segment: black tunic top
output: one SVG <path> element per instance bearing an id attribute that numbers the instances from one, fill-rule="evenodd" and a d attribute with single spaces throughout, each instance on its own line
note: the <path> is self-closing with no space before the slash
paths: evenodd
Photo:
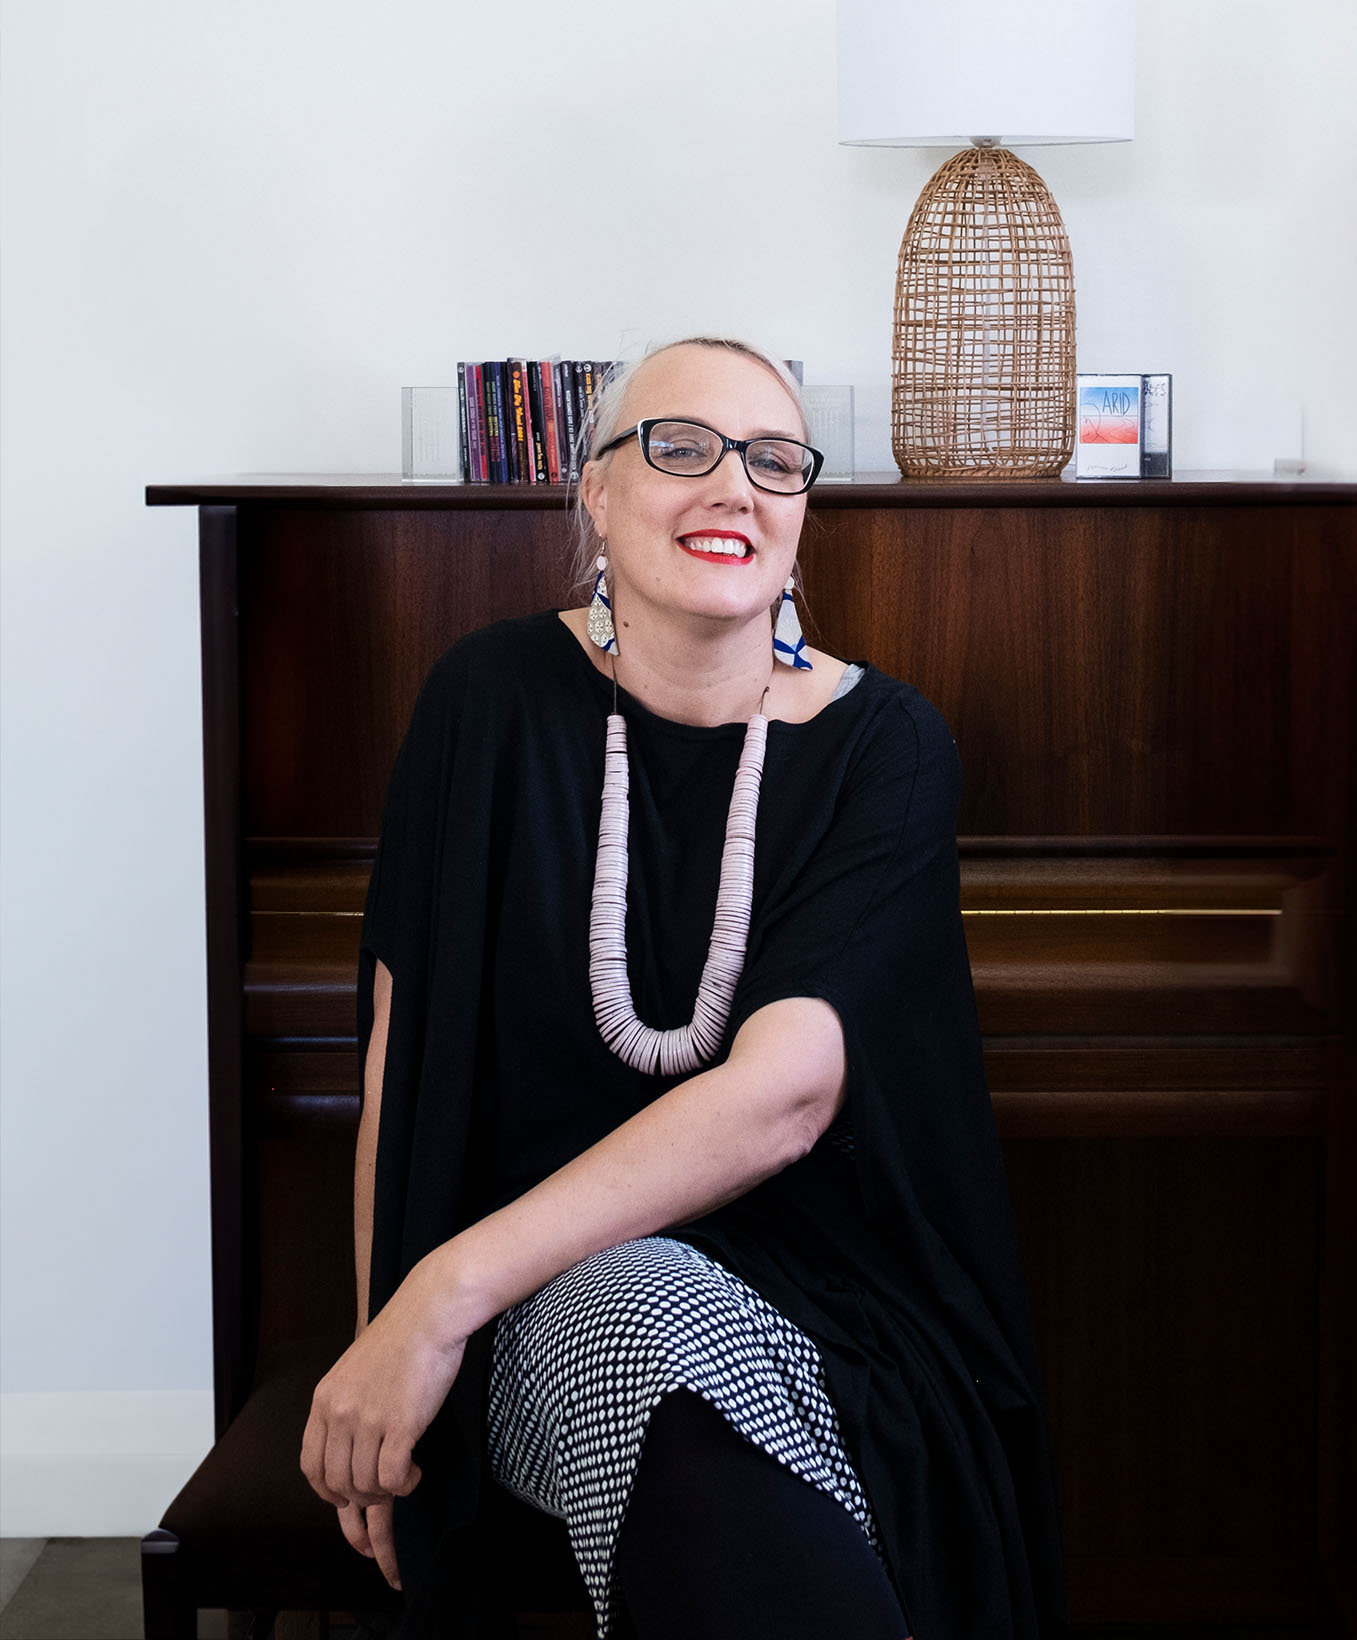
<path id="1" fill-rule="evenodd" d="M 770 723 L 758 818 L 752 927 L 726 1043 L 756 1010 L 782 997 L 821 996 L 837 1011 L 845 1036 L 853 1157 L 828 1144 L 726 1207 L 675 1230 L 759 1291 L 819 1347 L 847 1447 L 872 1503 L 887 1561 L 916 1640 L 1021 1640 L 1063 1632 L 1063 1574 L 1040 1391 L 999 1148 L 985 1081 L 960 913 L 954 833 L 960 766 L 944 720 L 916 690 L 869 667 L 859 685 L 803 724 Z M 375 958 L 394 975 L 376 1178 L 371 1294 L 374 1314 L 423 1254 L 560 1167 L 677 1081 L 634 1072 L 610 1052 L 594 1026 L 588 976 L 588 924 L 611 687 L 554 612 L 492 626 L 457 643 L 430 672 L 392 775 L 365 918 L 359 988 L 359 1052 L 366 1056 Z M 712 926 L 726 816 L 745 726 L 689 727 L 658 718 L 622 690 L 631 765 L 627 953 L 638 1016 L 662 1029 L 690 1019 Z M 397 1509 L 398 1548 L 416 1633 L 428 1613 L 455 1611 L 468 1637 L 490 1632 L 476 1573 L 483 1560 L 487 1327 L 473 1341 L 447 1403 L 417 1451 L 425 1479 Z"/>

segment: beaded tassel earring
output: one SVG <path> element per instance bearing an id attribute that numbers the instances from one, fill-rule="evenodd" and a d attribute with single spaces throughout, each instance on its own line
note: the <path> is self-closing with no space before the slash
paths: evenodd
<path id="1" fill-rule="evenodd" d="M 596 561 L 597 576 L 587 615 L 587 633 L 592 642 L 607 653 L 614 655 L 619 653 L 605 575 L 607 560 L 605 555 L 600 554 Z"/>
<path id="2" fill-rule="evenodd" d="M 775 659 L 795 669 L 813 670 L 812 663 L 804 656 L 805 640 L 798 618 L 793 597 L 794 580 L 789 577 L 784 587 L 773 636 L 773 651 Z"/>

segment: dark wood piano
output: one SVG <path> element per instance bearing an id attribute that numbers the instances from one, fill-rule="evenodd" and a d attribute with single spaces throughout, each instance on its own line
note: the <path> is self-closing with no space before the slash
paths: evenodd
<path id="1" fill-rule="evenodd" d="M 1076 1623 L 1334 1622 L 1357 1611 L 1357 1137 L 1354 825 L 1357 794 L 1357 485 L 1192 474 L 1170 482 L 915 484 L 884 477 L 817 487 L 802 555 L 813 643 L 912 680 L 943 709 L 967 771 L 960 825 L 964 907 L 988 1058 L 1048 1387 Z M 434 658 L 467 629 L 561 602 L 569 525 L 564 491 L 303 476 L 152 487 L 149 503 L 199 508 L 202 580 L 217 1411 L 223 1428 L 248 1396 L 260 1351 L 353 1325 L 347 1211 L 357 1098 L 352 972 L 384 785 L 419 683 Z"/>

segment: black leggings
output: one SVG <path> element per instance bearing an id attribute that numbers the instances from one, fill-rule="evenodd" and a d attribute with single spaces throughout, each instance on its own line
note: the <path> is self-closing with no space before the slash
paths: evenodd
<path id="1" fill-rule="evenodd" d="M 841 1504 L 790 1471 L 738 1434 L 718 1411 L 693 1392 L 680 1390 L 669 1393 L 652 1414 L 616 1554 L 617 1576 L 639 1640 L 903 1640 L 907 1625 L 887 1574 L 859 1525 Z"/>

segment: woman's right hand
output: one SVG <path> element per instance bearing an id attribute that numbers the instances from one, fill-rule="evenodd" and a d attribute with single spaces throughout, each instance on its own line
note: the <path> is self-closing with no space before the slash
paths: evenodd
<path id="1" fill-rule="evenodd" d="M 411 1271 L 392 1297 L 316 1387 L 302 1445 L 301 1466 L 314 1490 L 334 1507 L 379 1505 L 413 1490 L 421 1475 L 412 1450 L 438 1411 L 457 1376 L 470 1332 L 456 1325 L 437 1262 L 426 1258 Z"/>
<path id="2" fill-rule="evenodd" d="M 363 1507 L 355 1503 L 345 1503 L 338 1508 L 339 1522 L 345 1537 L 352 1547 L 368 1558 L 374 1558 L 389 1585 L 397 1591 L 401 1588 L 395 1551 L 393 1525 L 394 1499 L 388 1499 Z"/>

